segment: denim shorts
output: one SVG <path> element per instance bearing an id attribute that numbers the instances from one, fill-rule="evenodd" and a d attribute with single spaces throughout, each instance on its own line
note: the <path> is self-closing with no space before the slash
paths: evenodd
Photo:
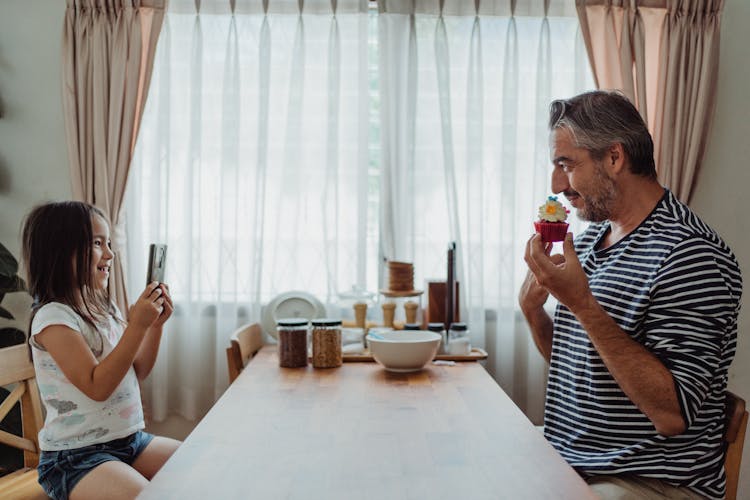
<path id="1" fill-rule="evenodd" d="M 151 441 L 154 436 L 141 430 L 128 436 L 104 443 L 91 445 L 74 449 L 55 451 L 41 451 L 38 469 L 39 483 L 47 494 L 54 500 L 67 500 L 74 486 L 89 472 L 97 466 L 108 461 L 120 461 L 130 466 Z"/>

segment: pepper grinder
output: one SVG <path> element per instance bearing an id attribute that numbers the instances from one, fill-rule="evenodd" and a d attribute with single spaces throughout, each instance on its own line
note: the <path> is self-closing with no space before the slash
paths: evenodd
<path id="1" fill-rule="evenodd" d="M 386 302 L 382 304 L 383 316 L 383 323 L 385 327 L 393 328 L 393 324 L 395 312 L 396 304 L 393 302 Z"/>
<path id="2" fill-rule="evenodd" d="M 413 324 L 418 322 L 416 320 L 418 304 L 413 301 L 407 301 L 404 305 L 406 320 L 406 324 Z"/>
<path id="3" fill-rule="evenodd" d="M 365 329 L 366 322 L 367 304 L 363 302 L 358 302 L 353 305 L 355 317 L 355 321 L 356 327 Z"/>

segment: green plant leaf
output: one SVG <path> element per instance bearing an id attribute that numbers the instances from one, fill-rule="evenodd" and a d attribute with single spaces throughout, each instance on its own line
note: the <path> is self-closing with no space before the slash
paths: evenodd
<path id="1" fill-rule="evenodd" d="M 16 275 L 18 271 L 18 262 L 16 259 L 5 246 L 0 243 L 0 276 L 8 277 L 12 277 Z"/>
<path id="2" fill-rule="evenodd" d="M 17 276 L 0 276 L 0 292 L 5 293 L 19 292 L 22 290 L 26 290 L 26 284 L 22 279 Z"/>
<path id="3" fill-rule="evenodd" d="M 0 328 L 0 348 L 2 348 L 25 343 L 26 340 L 26 336 L 25 332 L 16 328 L 9 327 L 7 328 Z"/>
<path id="4" fill-rule="evenodd" d="M 20 277 L 16 276 L 0 276 L 0 293 L 10 293 L 19 291 L 26 290 L 26 286 L 24 281 Z"/>

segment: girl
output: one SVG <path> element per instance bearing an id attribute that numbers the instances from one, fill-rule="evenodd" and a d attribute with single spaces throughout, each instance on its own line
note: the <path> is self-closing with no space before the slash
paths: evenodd
<path id="1" fill-rule="evenodd" d="M 41 453 L 38 469 L 40 484 L 52 499 L 134 498 L 181 443 L 170 438 L 156 437 L 142 431 L 144 423 L 138 383 L 150 373 L 157 355 L 163 326 L 174 309 L 167 286 L 155 282 L 149 284 L 131 308 L 127 327 L 117 307 L 110 301 L 107 289 L 113 255 L 110 245 L 109 226 L 103 213 L 93 206 L 79 202 L 48 203 L 33 209 L 26 219 L 23 231 L 23 256 L 28 275 L 29 290 L 34 299 L 29 339 L 40 393 L 46 410 L 45 423 L 38 436 Z"/>

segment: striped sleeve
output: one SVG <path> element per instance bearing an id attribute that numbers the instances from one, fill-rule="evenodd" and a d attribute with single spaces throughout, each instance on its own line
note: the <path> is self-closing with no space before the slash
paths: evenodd
<path id="1" fill-rule="evenodd" d="M 726 334 L 732 327 L 729 323 L 736 320 L 738 302 L 733 285 L 725 279 L 727 275 L 719 254 L 710 242 L 698 237 L 688 239 L 676 245 L 660 270 L 653 288 L 647 319 L 643 326 L 646 346 L 661 360 L 672 373 L 683 416 L 688 426 L 693 423 L 700 407 L 706 399 L 717 367 L 722 364 L 722 353 L 728 341 Z"/>

